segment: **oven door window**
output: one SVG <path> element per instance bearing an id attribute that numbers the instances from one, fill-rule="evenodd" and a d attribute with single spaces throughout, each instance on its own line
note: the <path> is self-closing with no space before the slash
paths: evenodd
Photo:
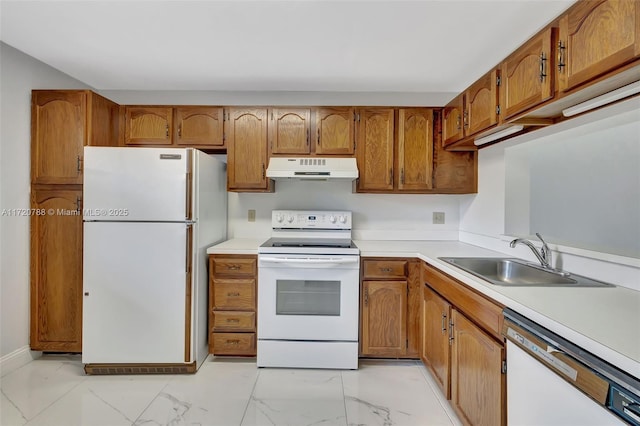
<path id="1" fill-rule="evenodd" d="M 341 281 L 299 280 L 277 280 L 276 307 L 276 315 L 340 316 L 340 291 Z"/>

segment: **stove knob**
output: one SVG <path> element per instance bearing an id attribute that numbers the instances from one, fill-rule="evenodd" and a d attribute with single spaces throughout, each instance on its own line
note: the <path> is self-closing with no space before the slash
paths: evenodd
<path id="1" fill-rule="evenodd" d="M 287 217 L 287 221 L 290 223 L 292 223 L 293 222 L 295 217 L 292 215 L 288 215 Z"/>
<path id="2" fill-rule="evenodd" d="M 332 223 L 336 223 L 336 217 L 334 215 L 330 215 L 329 217 L 329 221 Z"/>
<path id="3" fill-rule="evenodd" d="M 347 221 L 347 217 L 343 215 L 344 216 L 340 216 L 339 221 L 343 224 L 345 224 Z"/>
<path id="4" fill-rule="evenodd" d="M 281 214 L 280 213 L 276 214 L 276 221 L 279 223 L 283 222 L 284 218 L 285 217 Z"/>

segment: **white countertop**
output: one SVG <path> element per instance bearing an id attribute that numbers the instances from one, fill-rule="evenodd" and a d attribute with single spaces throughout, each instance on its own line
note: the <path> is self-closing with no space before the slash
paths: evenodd
<path id="1" fill-rule="evenodd" d="M 636 377 L 640 377 L 640 292 L 622 287 L 608 288 L 524 287 L 495 286 L 438 259 L 438 257 L 466 257 L 471 256 L 502 257 L 506 254 L 455 241 L 376 241 L 354 240 L 363 257 L 413 257 L 421 259 L 498 302 L 506 306 Z M 266 239 L 233 239 L 207 249 L 208 254 L 256 254 L 258 246 Z"/>

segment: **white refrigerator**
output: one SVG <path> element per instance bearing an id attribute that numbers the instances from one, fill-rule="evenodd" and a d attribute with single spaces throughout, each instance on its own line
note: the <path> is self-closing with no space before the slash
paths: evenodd
<path id="1" fill-rule="evenodd" d="M 227 216 L 226 165 L 218 159 L 191 148 L 152 148 L 84 147 L 83 216 L 84 224 L 82 361 L 88 374 L 157 373 L 195 372 L 208 355 L 208 282 L 206 249 L 211 245 L 225 240 Z"/>

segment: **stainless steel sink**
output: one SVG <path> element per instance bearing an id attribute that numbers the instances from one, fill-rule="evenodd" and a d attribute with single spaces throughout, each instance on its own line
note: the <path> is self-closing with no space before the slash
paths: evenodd
<path id="1" fill-rule="evenodd" d="M 463 270 L 495 285 L 508 286 L 557 286 L 580 287 L 613 287 L 613 285 L 581 276 L 559 271 L 548 270 L 538 266 L 527 263 L 518 259 L 510 258 L 460 257 L 440 257 L 440 259 Z"/>

